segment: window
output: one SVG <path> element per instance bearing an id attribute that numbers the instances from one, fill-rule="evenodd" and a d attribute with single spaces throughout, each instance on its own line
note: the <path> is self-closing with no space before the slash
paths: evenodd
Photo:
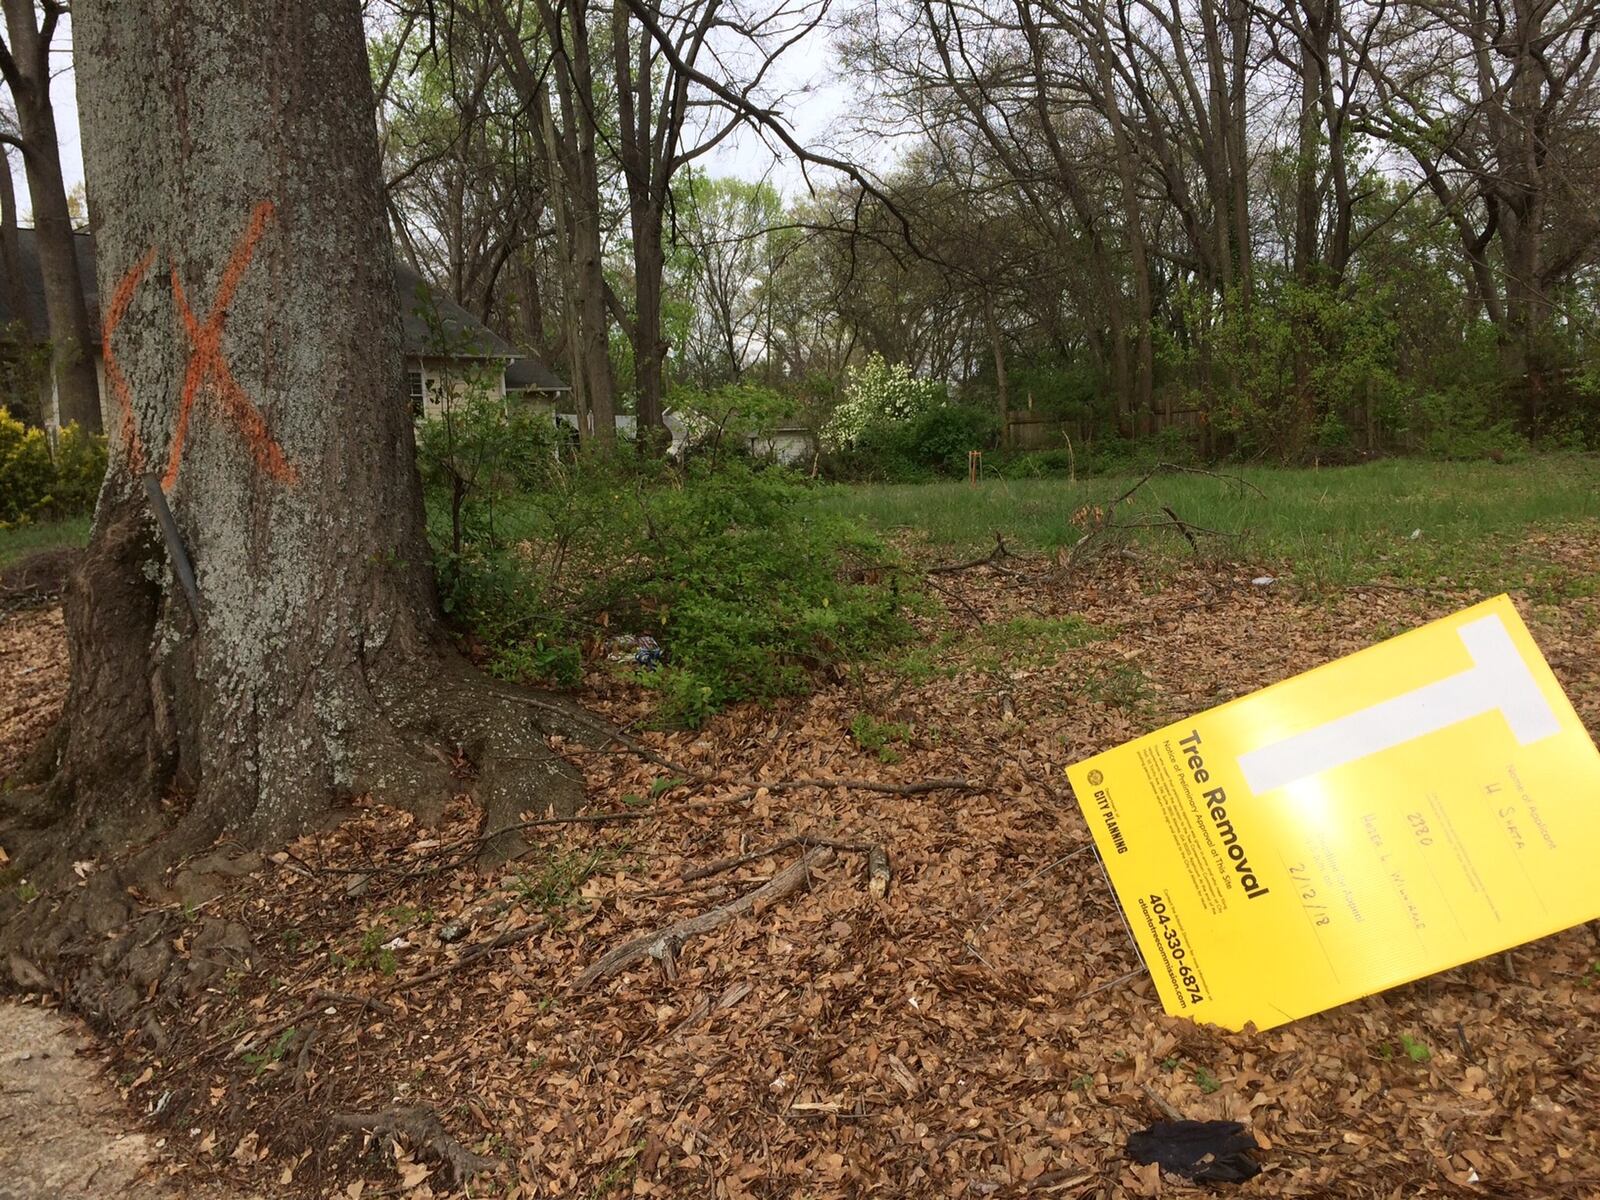
<path id="1" fill-rule="evenodd" d="M 426 388 L 422 370 L 407 370 L 408 399 L 413 418 L 420 418 L 424 415 L 426 399 Z"/>

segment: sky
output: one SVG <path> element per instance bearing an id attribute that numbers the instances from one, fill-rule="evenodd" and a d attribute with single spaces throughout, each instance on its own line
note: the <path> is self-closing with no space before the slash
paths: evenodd
<path id="1" fill-rule="evenodd" d="M 52 50 L 52 78 L 51 95 L 57 122 L 60 155 L 69 193 L 83 180 L 76 97 L 70 57 L 70 16 L 64 16 Z M 12 170 L 20 212 L 20 224 L 30 224 L 30 207 L 21 156 L 13 150 L 7 156 Z M 5 106 L 10 107 L 9 96 Z"/>
<path id="2" fill-rule="evenodd" d="M 826 33 L 819 29 L 781 58 L 772 79 L 774 92 L 793 97 L 783 109 L 799 142 L 811 149 L 826 146 L 833 127 L 847 111 L 849 88 L 835 76 Z M 806 185 L 798 162 L 788 155 L 775 156 L 752 130 L 742 128 L 709 155 L 702 165 L 713 175 L 731 175 L 752 181 L 765 180 L 777 186 L 788 198 L 803 194 Z M 51 91 L 58 128 L 60 155 L 68 193 L 84 181 L 75 86 L 70 53 L 70 16 L 64 17 L 53 51 L 54 72 Z M 30 224 L 30 207 L 20 154 L 9 154 L 22 224 Z M 827 174 L 813 172 L 813 182 L 826 184 Z"/>

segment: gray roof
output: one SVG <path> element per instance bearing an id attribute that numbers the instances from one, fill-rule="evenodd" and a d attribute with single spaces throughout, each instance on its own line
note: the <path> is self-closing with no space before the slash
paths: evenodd
<path id="1" fill-rule="evenodd" d="M 566 387 L 545 366 L 529 359 L 407 265 L 396 262 L 396 281 L 403 312 L 403 340 L 406 353 L 419 356 L 502 358 L 508 360 L 507 382 L 510 387 L 512 373 L 530 374 L 534 380 L 549 379 L 548 385 L 538 385 L 535 390 L 554 390 Z M 42 341 L 49 336 L 34 229 L 23 228 L 18 231 L 20 265 L 25 305 L 22 318 L 33 337 Z M 91 336 L 97 347 L 99 339 L 98 302 L 93 235 L 82 231 L 75 236 L 79 270 L 91 319 Z M 436 337 L 423 313 L 426 308 L 418 302 L 422 295 L 431 296 L 443 337 Z M 0 289 L 0 327 L 18 318 L 9 310 L 4 289 Z M 438 354 L 439 342 L 449 349 Z"/>
<path id="2" fill-rule="evenodd" d="M 517 350 L 444 293 L 427 282 L 416 270 L 396 260 L 396 283 L 403 315 L 403 338 L 406 351 L 411 354 L 447 357 L 476 357 L 513 359 L 521 356 Z M 437 330 L 431 327 L 427 312 L 430 300 L 439 326 Z"/>
<path id="3" fill-rule="evenodd" d="M 25 308 L 20 317 L 31 335 L 40 342 L 48 338 L 48 326 L 44 300 L 43 284 L 34 232 L 31 228 L 18 229 L 19 264 Z M 74 239 L 80 273 L 90 314 L 98 313 L 93 235 L 78 233 Z M 19 319 L 19 314 L 11 312 L 7 301 L 9 288 L 0 290 L 0 327 Z M 91 319 L 91 334 L 98 345 L 98 322 Z"/>
<path id="4" fill-rule="evenodd" d="M 505 374 L 505 386 L 508 391 L 522 391 L 553 392 L 570 390 L 569 385 L 564 382 L 547 366 L 535 359 L 526 357 L 517 359 L 508 364 Z"/>

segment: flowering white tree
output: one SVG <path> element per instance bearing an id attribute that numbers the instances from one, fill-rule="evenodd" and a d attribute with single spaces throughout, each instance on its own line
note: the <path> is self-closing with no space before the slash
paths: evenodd
<path id="1" fill-rule="evenodd" d="M 844 398 L 820 433 L 826 446 L 835 449 L 855 444 L 870 426 L 906 422 L 947 403 L 947 388 L 942 382 L 914 377 L 906 363 L 889 364 L 880 354 L 873 354 L 862 367 L 851 368 Z"/>

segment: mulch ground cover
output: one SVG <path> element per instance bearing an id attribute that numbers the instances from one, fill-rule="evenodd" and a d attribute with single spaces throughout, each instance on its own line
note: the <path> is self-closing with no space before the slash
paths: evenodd
<path id="1" fill-rule="evenodd" d="M 487 873 L 473 870 L 482 816 L 462 797 L 435 828 L 371 802 L 279 853 L 229 862 L 249 875 L 214 895 L 170 902 L 170 952 L 208 974 L 203 997 L 114 1043 L 112 1069 L 130 1103 L 156 1120 L 189 1178 L 234 1174 L 269 1195 L 578 1197 L 1133 1196 L 1216 1189 L 1246 1196 L 1597 1196 L 1600 1186 L 1600 936 L 1589 926 L 1265 1033 L 1234 1034 L 1162 1015 L 1062 774 L 1067 763 L 1465 606 L 1479 593 L 1382 587 L 1311 596 L 1247 563 L 1160 568 L 1111 555 L 1062 580 L 1047 561 L 1010 559 L 942 576 L 918 646 L 836 677 L 808 698 L 724 713 L 699 732 L 640 732 L 652 700 L 631 676 L 595 669 L 580 698 L 647 748 L 558 744 L 588 775 L 591 820 L 529 828 L 532 852 Z M 0 623 L 0 771 L 13 766 L 62 700 L 65 668 L 59 615 L 33 608 Z M 1238 1119 L 1262 1146 L 1255 1180 L 1208 1189 L 1127 1159 L 1128 1135 L 1156 1120 Z M 1593 598 L 1546 604 L 1520 596 L 1523 613 L 1590 730 L 1600 730 L 1600 613 Z M 1544 532 L 1530 554 L 1591 577 L 1600 562 L 1600 528 Z M 608 952 L 758 891 L 757 901 L 715 929 L 645 939 L 634 960 L 589 982 Z M 893 873 L 886 895 L 869 885 L 876 848 Z M 463 1169 L 489 1158 L 498 1169 L 458 1184 L 448 1158 Z M 853 780 L 887 789 L 794 783 L 809 779 Z M 924 780 L 965 780 L 969 787 L 913 790 Z M 1017 636 L 1054 627 L 1082 636 Z"/>

